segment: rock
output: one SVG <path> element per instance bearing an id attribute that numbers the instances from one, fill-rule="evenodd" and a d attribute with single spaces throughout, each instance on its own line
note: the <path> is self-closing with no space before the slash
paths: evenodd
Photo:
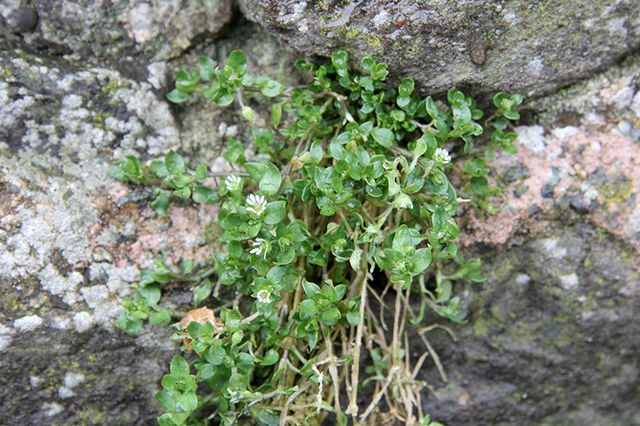
<path id="1" fill-rule="evenodd" d="M 637 408 L 640 403 L 637 390 L 640 373 L 637 360 L 640 343 L 632 337 L 640 332 L 635 316 L 640 308 L 640 201 L 640 159 L 638 141 L 616 132 L 618 120 L 633 122 L 635 113 L 624 106 L 614 94 L 627 91 L 638 92 L 637 57 L 631 57 L 624 63 L 553 96 L 536 100 L 541 124 L 519 127 L 518 153 L 514 155 L 497 154 L 491 165 L 500 177 L 514 168 L 527 167 L 529 175 L 508 184 L 503 194 L 510 195 L 517 188 L 526 188 L 519 198 L 507 197 L 500 212 L 482 221 L 471 219 L 461 242 L 483 259 L 487 282 L 462 286 L 459 290 L 467 306 L 468 324 L 450 327 L 459 339 L 453 343 L 447 334 L 436 330 L 427 336 L 437 350 L 450 382 L 444 383 L 433 369 L 425 368 L 421 375 L 435 389 L 425 408 L 436 419 L 448 425 L 539 425 L 578 424 L 592 426 L 615 424 L 640 425 Z M 573 116 L 573 125 L 567 126 L 562 117 Z M 594 120 L 592 114 L 606 114 L 606 119 Z"/>
<path id="2" fill-rule="evenodd" d="M 548 199 L 551 198 L 553 198 L 554 194 L 553 191 L 553 187 L 549 184 L 545 184 L 541 190 L 541 196 Z"/>
<path id="3" fill-rule="evenodd" d="M 640 326 L 635 319 L 640 305 L 640 267 L 634 249 L 620 240 L 589 225 L 580 224 L 572 225 L 559 221 L 540 235 L 523 243 L 484 251 L 482 255 L 490 278 L 486 283 L 467 286 L 465 300 L 470 301 L 468 325 L 451 328 L 458 338 L 456 343 L 443 331 L 434 331 L 428 335 L 449 375 L 449 383 L 445 384 L 431 368 L 425 368 L 421 378 L 428 380 L 436 393 L 428 399 L 426 409 L 432 417 L 448 425 L 541 425 L 578 424 L 592 426 L 621 424 L 639 425 L 637 388 L 640 372 L 637 361 L 640 342 L 632 337 L 640 334 Z"/>
<path id="4" fill-rule="evenodd" d="M 6 417 L 19 424 L 154 424 L 160 409 L 153 397 L 177 347 L 169 338 L 169 327 L 149 327 L 137 337 L 129 337 L 113 327 L 113 321 L 120 313 L 123 299 L 128 297 L 142 270 L 165 251 L 170 263 L 192 258 L 202 261 L 211 251 L 200 233 L 216 214 L 212 209 L 173 205 L 167 218 L 157 216 L 149 206 L 150 194 L 147 189 L 124 186 L 109 177 L 108 168 L 115 160 L 131 153 L 148 160 L 172 149 L 185 153 L 185 157 L 209 162 L 212 169 L 220 168 L 219 153 L 226 136 L 249 137 L 250 132 L 237 110 L 206 107 L 201 103 L 172 108 L 164 98 L 170 82 L 157 77 L 179 65 L 175 62 L 145 63 L 144 53 L 138 53 L 143 69 L 160 70 L 141 75 L 139 82 L 113 69 L 36 55 L 20 49 L 0 50 L 0 406 Z M 250 55 L 252 70 L 286 72 L 289 58 L 274 39 L 245 20 L 246 24 L 203 52 L 221 60 L 234 48 L 243 47 Z M 175 294 L 167 303 L 190 304 L 190 294 Z M 203 51 L 191 51 L 179 60 L 192 65 Z M 224 124 L 224 132 L 211 131 Z"/>
<path id="5" fill-rule="evenodd" d="M 17 32 L 26 33 L 32 30 L 40 17 L 37 30 L 24 35 L 24 42 L 32 48 L 38 48 L 65 55 L 67 59 L 72 59 L 86 63 L 108 65 L 121 65 L 123 61 L 133 63 L 157 61 L 173 58 L 193 45 L 194 41 L 214 37 L 232 18 L 231 0 L 201 0 L 191 1 L 175 0 L 160 2 L 141 0 L 118 0 L 105 4 L 91 0 L 81 0 L 60 2 L 39 0 L 32 3 L 31 9 L 12 7 L 13 2 L 0 6 L 0 13 Z"/>
<path id="6" fill-rule="evenodd" d="M 34 30 L 38 22 L 38 16 L 37 12 L 32 9 L 28 8 L 18 8 L 11 13 L 8 20 L 11 27 L 13 29 L 18 33 L 26 33 L 30 32 Z"/>
<path id="7" fill-rule="evenodd" d="M 158 411 L 152 397 L 175 346 L 168 340 L 168 330 L 155 331 L 143 350 L 137 340 L 113 329 L 112 321 L 121 311 L 121 302 L 137 279 L 145 258 L 156 254 L 130 248 L 134 243 L 124 235 L 126 226 L 133 224 L 138 227 L 134 241 L 159 231 L 162 223 L 156 220 L 140 226 L 135 216 L 126 215 L 139 207 L 117 208 L 114 199 L 122 187 L 107 176 L 107 168 L 114 158 L 130 153 L 155 155 L 171 148 L 177 149 L 178 131 L 167 105 L 152 93 L 150 85 L 126 79 L 117 72 L 103 69 L 77 69 L 62 61 L 43 60 L 18 50 L 0 54 L 0 303 L 0 406 L 6 418 L 20 424 L 151 424 Z M 93 253 L 104 253 L 96 259 Z"/>
<path id="8" fill-rule="evenodd" d="M 509 184 L 522 179 L 526 178 L 530 176 L 529 170 L 523 163 L 519 163 L 506 169 L 502 176 L 502 181 L 507 184 Z"/>
<path id="9" fill-rule="evenodd" d="M 371 55 L 388 64 L 397 77 L 410 76 L 415 78 L 424 93 L 444 92 L 454 85 L 472 89 L 476 92 L 515 91 L 528 96 L 549 92 L 584 77 L 613 63 L 640 45 L 640 8 L 635 7 L 635 0 L 608 1 L 590 0 L 578 3 L 564 2 L 533 2 L 526 0 L 505 2 L 494 0 L 467 2 L 439 0 L 415 0 L 399 2 L 369 1 L 240 0 L 241 8 L 248 17 L 268 29 L 302 54 L 328 56 L 332 50 L 342 48 L 351 53 L 354 62 L 366 55 Z"/>

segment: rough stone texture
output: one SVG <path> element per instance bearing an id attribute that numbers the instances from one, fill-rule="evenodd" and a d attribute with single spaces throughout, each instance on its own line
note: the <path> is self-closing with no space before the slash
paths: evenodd
<path id="1" fill-rule="evenodd" d="M 194 160 L 209 162 L 212 168 L 220 168 L 219 148 L 227 136 L 247 137 L 248 129 L 237 127 L 243 121 L 234 109 L 205 108 L 202 104 L 174 108 L 163 99 L 171 80 L 166 76 L 179 64 L 165 61 L 149 62 L 139 52 L 140 64 L 139 81 L 109 67 L 94 67 L 71 56 L 56 58 L 6 46 L 14 43 L 0 43 L 0 407 L 15 424 L 70 425 L 80 424 L 113 425 L 154 424 L 159 408 L 153 397 L 176 345 L 170 341 L 167 327 L 151 328 L 134 339 L 113 328 L 112 323 L 120 312 L 122 299 L 130 294 L 130 286 L 138 280 L 140 270 L 164 253 L 171 264 L 185 258 L 205 259 L 210 252 L 202 231 L 215 215 L 210 208 L 195 209 L 179 205 L 170 207 L 168 218 L 157 217 L 149 207 L 150 191 L 127 187 L 108 177 L 107 169 L 114 160 L 130 153 L 149 159 L 176 148 Z M 235 48 L 244 48 L 251 56 L 251 68 L 280 77 L 289 58 L 272 38 L 245 21 L 218 42 L 179 58 L 183 62 L 192 64 L 202 52 L 220 60 Z"/>
<path id="2" fill-rule="evenodd" d="M 449 375 L 449 383 L 443 383 L 432 370 L 425 369 L 423 377 L 435 388 L 426 408 L 447 425 L 640 425 L 640 370 L 637 314 L 640 310 L 640 201 L 637 194 L 640 187 L 640 111 L 630 106 L 640 97 L 638 57 L 631 57 L 624 64 L 558 94 L 535 102 L 541 124 L 517 127 L 519 152 L 513 156 L 499 154 L 492 164 L 496 171 L 494 178 L 507 184 L 503 209 L 489 219 L 469 216 L 463 240 L 467 248 L 484 258 L 487 283 L 468 285 L 463 292 L 469 316 L 467 325 L 452 328 L 459 340 L 455 343 L 441 330 L 429 334 Z"/>
<path id="3" fill-rule="evenodd" d="M 45 62 L 22 51 L 13 51 L 0 59 L 0 141 L 0 195 L 2 199 L 0 225 L 0 382 L 0 408 L 15 422 L 25 424 L 121 424 L 148 423 L 154 412 L 152 394 L 173 346 L 164 331 L 141 345 L 113 330 L 111 323 L 120 311 L 120 298 L 130 293 L 129 287 L 138 277 L 137 263 L 143 263 L 144 255 L 128 256 L 131 247 L 148 232 L 148 227 L 161 227 L 157 220 L 141 226 L 142 216 L 134 205 L 120 211 L 116 206 L 118 186 L 105 176 L 112 157 L 138 151 L 158 153 L 170 148 L 177 148 L 178 133 L 169 109 L 150 92 L 150 85 L 122 78 L 117 72 L 101 69 L 78 70 L 65 63 Z M 82 375 L 83 379 L 69 380 L 63 380 L 69 374 Z"/>
<path id="4" fill-rule="evenodd" d="M 476 91 L 512 90 L 528 95 L 548 92 L 585 76 L 614 62 L 640 44 L 640 11 L 635 0 L 618 0 L 558 1 L 554 2 L 522 0 L 512 1 L 484 0 L 478 1 L 436 0 L 378 1 L 241 0 L 240 4 L 246 15 L 268 29 L 303 54 L 329 55 L 334 48 L 345 48 L 359 61 L 364 55 L 373 55 L 388 64 L 398 75 L 415 77 L 424 92 L 442 92 L 454 85 L 471 88 Z"/>
<path id="5" fill-rule="evenodd" d="M 143 58 L 156 61 L 174 58 L 193 45 L 195 41 L 210 38 L 215 35 L 230 21 L 232 14 L 231 0 L 180 0 L 158 1 L 134 0 L 101 1 L 87 0 L 65 1 L 39 0 L 31 1 L 11 0 L 0 4 L 0 16 L 5 19 L 0 21 L 0 31 L 4 34 L 16 33 L 32 49 L 49 50 L 70 59 L 78 59 L 95 64 L 106 63 L 117 66 L 123 61 L 134 63 Z"/>
<path id="6" fill-rule="evenodd" d="M 636 318 L 640 307 L 640 267 L 635 250 L 609 234 L 575 219 L 554 220 L 544 233 L 523 243 L 484 252 L 485 269 L 491 273 L 487 284 L 474 286 L 464 297 L 469 302 L 469 323 L 463 327 L 454 327 L 458 340 L 455 344 L 440 330 L 429 335 L 437 349 L 449 376 L 449 383 L 445 385 L 431 373 L 423 375 L 437 386 L 435 393 L 429 400 L 427 409 L 448 426 L 467 425 L 640 425 L 640 367 L 638 360 L 640 327 Z"/>

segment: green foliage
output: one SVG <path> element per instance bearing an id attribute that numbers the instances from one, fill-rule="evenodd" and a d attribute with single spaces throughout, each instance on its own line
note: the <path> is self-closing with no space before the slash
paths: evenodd
<path id="1" fill-rule="evenodd" d="M 197 94 L 223 108 L 236 100 L 247 123 L 255 123 L 256 112 L 243 102 L 257 95 L 273 98 L 270 127 L 253 129 L 254 144 L 261 156 L 246 159 L 244 142 L 230 139 L 224 156 L 234 171 L 227 176 L 209 172 L 204 164 L 191 171 L 182 157 L 173 152 L 146 165 L 133 156 L 115 163 L 111 175 L 128 183 L 158 185 L 152 206 L 164 215 L 171 199 L 217 204 L 219 236 L 211 264 L 198 268 L 190 261 L 174 270 L 161 261 L 145 272 L 117 325 L 128 333 L 137 333 L 147 318 L 152 323 L 170 322 L 170 312 L 159 306 L 161 287 L 170 282 L 180 282 L 193 288 L 193 304 L 205 318 L 183 321 L 175 334 L 194 355 L 192 364 L 176 355 L 156 397 L 166 412 L 159 419 L 161 425 L 206 424 L 318 424 L 332 412 L 338 424 L 347 424 L 349 416 L 359 423 L 382 424 L 395 417 L 411 424 L 436 425 L 415 406 L 422 384 L 411 373 L 416 367 L 404 354 L 417 348 L 406 346 L 406 334 L 411 326 L 442 317 L 458 323 L 465 320 L 459 297 L 454 295 L 453 284 L 461 280 L 481 282 L 480 261 L 463 259 L 455 242 L 461 232 L 455 218 L 463 201 L 491 214 L 499 189 L 493 186 L 484 157 L 492 157 L 495 146 L 514 152 L 510 120 L 517 120 L 522 96 L 499 93 L 494 97 L 495 111 L 488 119 L 473 99 L 454 87 L 443 100 L 418 96 L 413 80 L 404 78 L 396 89 L 386 85 L 387 67 L 368 57 L 361 60 L 360 71 L 351 69 L 346 52 L 335 52 L 330 63 L 317 66 L 299 60 L 295 66 L 309 78 L 309 85 L 287 89 L 271 79 L 250 76 L 244 54 L 234 50 L 223 67 L 203 57 L 195 69 L 176 73 L 176 87 L 167 98 L 181 104 Z M 372 390 L 373 400 L 363 406 L 358 394 L 366 385 Z M 228 305 L 218 299 L 221 285 L 236 297 Z M 364 370 L 359 364 L 365 345 L 374 363 Z M 386 405 L 378 403 L 384 392 L 394 396 Z M 393 315 L 385 315 L 380 303 Z"/>
<path id="2" fill-rule="evenodd" d="M 154 209 L 159 215 L 166 215 L 171 197 L 183 200 L 191 200 L 200 204 L 215 204 L 218 200 L 217 193 L 210 187 L 202 184 L 210 177 L 206 164 L 202 163 L 194 170 L 188 168 L 183 157 L 170 150 L 162 160 L 153 160 L 149 165 L 143 164 L 135 157 L 129 155 L 123 160 L 116 161 L 110 169 L 111 176 L 124 182 L 149 185 L 154 184 L 158 186 L 154 192 L 155 199 L 151 202 Z"/>

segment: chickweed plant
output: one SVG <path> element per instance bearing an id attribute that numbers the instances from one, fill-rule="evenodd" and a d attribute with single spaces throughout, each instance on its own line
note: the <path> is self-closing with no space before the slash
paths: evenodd
<path id="1" fill-rule="evenodd" d="M 263 96 L 272 101 L 269 128 L 254 128 L 252 144 L 230 139 L 223 155 L 229 164 L 229 173 L 210 172 L 204 163 L 193 169 L 175 151 L 147 164 L 130 155 L 114 164 L 110 173 L 123 182 L 156 186 L 153 209 L 164 215 L 172 199 L 218 206 L 210 264 L 198 265 L 188 259 L 175 266 L 159 259 L 141 278 L 116 325 L 128 333 L 137 333 L 145 323 L 173 323 L 176 339 L 182 342 L 183 355 L 175 355 L 156 398 L 165 411 L 158 419 L 161 425 L 269 425 L 372 424 L 438 425 L 423 410 L 425 382 L 418 377 L 426 362 L 433 363 L 446 381 L 445 372 L 426 334 L 437 326 L 438 316 L 457 323 L 464 320 L 459 298 L 453 296 L 452 285 L 459 280 L 483 282 L 479 260 L 464 259 L 455 242 L 461 231 L 455 219 L 462 202 L 491 214 L 499 190 L 489 182 L 486 161 L 497 147 L 513 153 L 515 136 L 508 121 L 518 120 L 522 96 L 499 93 L 493 98 L 495 107 L 487 120 L 473 99 L 454 87 L 441 101 L 415 94 L 414 81 L 406 77 L 396 88 L 385 84 L 388 67 L 366 56 L 357 71 L 350 68 L 346 52 L 336 51 L 329 64 L 317 66 L 299 60 L 295 67 L 309 80 L 307 85 L 286 88 L 274 80 L 248 75 L 246 57 L 242 51 L 232 51 L 224 66 L 202 57 L 194 70 L 177 72 L 176 89 L 168 94 L 168 100 L 179 104 L 199 95 L 223 108 L 237 102 L 249 125 L 256 121 L 252 98 Z M 169 309 L 161 303 L 161 291 L 169 284 L 193 290 L 193 306 Z"/>

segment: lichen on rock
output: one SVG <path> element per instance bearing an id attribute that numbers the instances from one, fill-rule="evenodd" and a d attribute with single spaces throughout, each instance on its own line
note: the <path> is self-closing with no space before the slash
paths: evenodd
<path id="1" fill-rule="evenodd" d="M 240 4 L 248 17 L 268 29 L 303 54 L 328 56 L 332 49 L 345 48 L 357 61 L 366 55 L 371 55 L 384 62 L 399 76 L 412 76 L 424 92 L 433 93 L 444 92 L 452 86 L 460 86 L 480 92 L 493 92 L 501 90 L 518 91 L 525 95 L 548 93 L 612 64 L 640 45 L 640 12 L 633 0 L 611 1 L 592 0 L 579 2 L 501 1 L 479 1 L 471 2 L 436 0 L 417 0 L 397 2 L 376 1 L 325 2 L 298 0 L 241 0 Z"/>
<path id="2" fill-rule="evenodd" d="M 171 59 L 188 49 L 200 39 L 213 38 L 232 19 L 232 5 L 230 0 L 206 0 L 189 1 L 175 0 L 160 2 L 141 0 L 122 0 L 106 3 L 89 0 L 54 2 L 37 1 L 30 3 L 29 7 L 22 7 L 19 1 L 6 3 L 0 7 L 0 14 L 4 19 L 0 27 L 6 34 L 17 33 L 30 46 L 48 49 L 65 55 L 68 60 L 78 60 L 95 64 L 108 64 L 118 68 L 123 62 L 131 64 L 143 57 L 149 62 Z M 23 28 L 31 22 L 27 29 Z"/>

